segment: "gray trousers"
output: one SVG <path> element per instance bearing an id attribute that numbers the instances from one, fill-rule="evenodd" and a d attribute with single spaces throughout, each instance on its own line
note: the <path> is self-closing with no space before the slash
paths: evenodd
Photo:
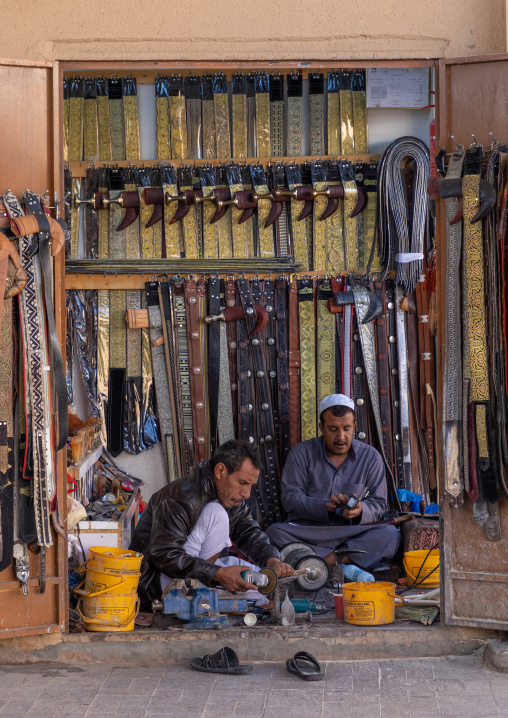
<path id="1" fill-rule="evenodd" d="M 366 554 L 351 554 L 350 561 L 354 564 L 366 570 L 383 570 L 388 568 L 400 545 L 401 537 L 399 530 L 393 525 L 364 525 L 341 526 L 301 523 L 293 522 L 289 523 L 276 523 L 271 525 L 266 529 L 266 533 L 273 544 L 279 549 L 293 542 L 303 542 L 312 547 L 319 556 L 326 557 L 338 547 L 365 550 Z"/>

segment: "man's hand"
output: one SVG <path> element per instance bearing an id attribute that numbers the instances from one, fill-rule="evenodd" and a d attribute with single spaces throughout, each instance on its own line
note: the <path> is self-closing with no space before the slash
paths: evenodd
<path id="1" fill-rule="evenodd" d="M 291 576 L 294 574 L 294 569 L 288 564 L 281 562 L 277 557 L 271 557 L 267 562 L 267 567 L 274 569 L 279 579 Z"/>
<path id="2" fill-rule="evenodd" d="M 255 589 L 254 585 L 247 582 L 242 578 L 241 573 L 249 569 L 247 568 L 249 567 L 233 565 L 234 566 L 222 567 L 220 568 L 215 575 L 214 579 L 224 587 L 227 591 L 232 592 L 238 591 L 243 592 L 250 590 Z"/>
<path id="3" fill-rule="evenodd" d="M 354 509 L 344 509 L 343 514 L 344 518 L 349 520 L 357 517 L 358 516 L 362 513 L 362 504 L 360 501 Z"/>
<path id="4" fill-rule="evenodd" d="M 327 504 L 327 508 L 330 513 L 334 513 L 336 509 L 340 508 L 341 506 L 346 504 L 349 499 L 345 494 L 339 493 L 331 496 Z"/>

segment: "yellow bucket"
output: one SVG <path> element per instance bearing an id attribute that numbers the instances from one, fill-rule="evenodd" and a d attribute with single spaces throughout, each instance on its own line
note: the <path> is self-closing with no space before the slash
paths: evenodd
<path id="1" fill-rule="evenodd" d="M 357 582 L 344 584 L 342 587 L 344 608 L 344 618 L 347 623 L 358 625 L 382 625 L 393 623 L 395 619 L 395 584 L 390 582 Z"/>
<path id="2" fill-rule="evenodd" d="M 408 587 L 417 582 L 419 586 L 424 586 L 428 588 L 436 588 L 440 586 L 439 557 L 439 549 L 435 549 L 430 552 L 427 550 L 418 550 L 405 552 L 403 561 L 408 579 Z"/>
<path id="3" fill-rule="evenodd" d="M 107 547 L 91 547 L 88 561 L 77 570 L 82 574 L 86 567 L 86 577 L 74 591 L 79 597 L 77 609 L 89 631 L 130 631 L 134 629 L 134 620 L 139 610 L 137 592 L 142 554 L 129 550 Z"/>
<path id="4" fill-rule="evenodd" d="M 134 630 L 134 623 L 139 611 L 139 597 L 135 596 L 125 596 L 119 595 L 109 596 L 103 595 L 98 597 L 86 598 L 79 597 L 76 609 L 82 618 L 88 631 L 105 632 L 124 632 Z"/>

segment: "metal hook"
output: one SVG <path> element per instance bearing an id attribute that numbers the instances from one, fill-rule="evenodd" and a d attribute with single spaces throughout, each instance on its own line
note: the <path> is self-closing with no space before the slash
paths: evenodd
<path id="1" fill-rule="evenodd" d="M 452 139 L 456 146 L 457 150 L 462 151 L 464 150 L 464 145 L 458 143 L 454 135 L 451 135 L 451 139 Z"/>
<path id="2" fill-rule="evenodd" d="M 471 148 L 480 146 L 476 139 L 474 134 L 473 134 L 471 135 L 475 143 L 470 145 Z"/>
<path id="3" fill-rule="evenodd" d="M 493 147 L 496 146 L 496 148 L 499 144 L 495 138 L 494 137 L 492 132 L 489 132 L 489 134 L 492 139 L 493 143 Z"/>
<path id="4" fill-rule="evenodd" d="M 436 146 L 443 152 L 447 151 L 443 149 L 439 144 L 437 140 L 436 136 L 433 136 L 433 139 Z"/>

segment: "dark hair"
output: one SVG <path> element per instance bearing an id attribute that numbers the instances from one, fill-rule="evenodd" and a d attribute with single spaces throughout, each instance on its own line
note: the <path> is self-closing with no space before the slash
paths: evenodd
<path id="1" fill-rule="evenodd" d="M 341 417 L 345 416 L 348 412 L 352 413 L 354 419 L 354 411 L 350 407 L 343 405 L 334 405 L 329 407 L 323 411 L 320 415 L 320 423 L 324 425 L 324 415 L 326 411 L 331 411 L 333 416 L 337 417 Z"/>
<path id="2" fill-rule="evenodd" d="M 223 463 L 230 474 L 240 469 L 245 459 L 250 459 L 256 469 L 261 469 L 262 465 L 258 450 L 251 444 L 244 440 L 238 439 L 227 441 L 217 448 L 211 459 L 211 464 L 212 472 L 218 463 Z"/>

